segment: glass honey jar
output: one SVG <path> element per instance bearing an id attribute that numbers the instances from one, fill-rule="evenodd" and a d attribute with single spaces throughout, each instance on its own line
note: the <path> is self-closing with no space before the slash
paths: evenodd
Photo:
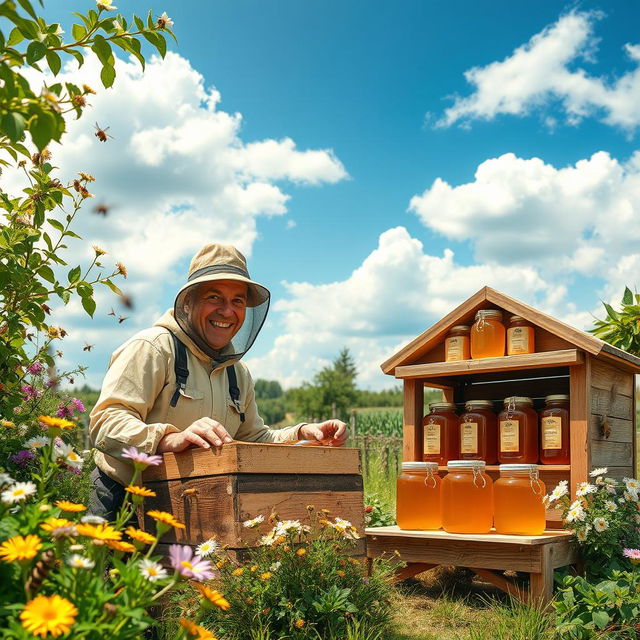
<path id="1" fill-rule="evenodd" d="M 497 460 L 497 417 L 493 410 L 493 402 L 489 400 L 470 400 L 465 403 L 465 411 L 460 417 L 460 459 L 473 460 L 483 460 L 488 464 L 495 464 Z"/>
<path id="2" fill-rule="evenodd" d="M 510 319 L 509 326 L 506 333 L 507 343 L 507 355 L 526 354 L 535 353 L 535 336 L 534 327 L 526 320 L 520 316 L 514 315 Z"/>
<path id="3" fill-rule="evenodd" d="M 482 309 L 477 311 L 474 324 L 472 325 L 470 333 L 470 353 L 472 359 L 476 359 L 505 356 L 505 328 L 502 322 L 502 311 L 493 309 Z"/>
<path id="4" fill-rule="evenodd" d="M 539 535 L 544 532 L 546 520 L 546 512 L 543 500 L 546 493 L 546 486 L 539 478 L 539 473 L 537 465 L 523 464 L 504 464 L 499 467 L 500 477 L 494 484 L 494 524 L 496 533 L 523 535 Z"/>
<path id="5" fill-rule="evenodd" d="M 498 417 L 498 462 L 503 463 L 536 463 L 538 459 L 538 414 L 533 408 L 533 400 L 527 397 L 513 396 L 504 399 L 504 408 Z"/>
<path id="6" fill-rule="evenodd" d="M 402 462 L 402 473 L 397 480 L 396 520 L 399 528 L 413 530 L 435 530 L 441 528 L 441 480 L 438 474 L 438 464 L 433 462 Z"/>
<path id="7" fill-rule="evenodd" d="M 539 412 L 540 422 L 540 463 L 545 464 L 570 464 L 569 407 L 569 395 L 557 394 L 545 397 L 545 407 Z"/>
<path id="8" fill-rule="evenodd" d="M 492 527 L 493 517 L 493 483 L 491 479 L 485 472 L 485 462 L 476 460 L 450 460 L 447 465 L 448 474 L 442 479 L 442 526 L 445 531 L 453 533 L 472 533 L 481 534 L 488 533 Z"/>
<path id="9" fill-rule="evenodd" d="M 456 325 L 450 330 L 445 340 L 445 361 L 450 362 L 470 359 L 470 327 L 467 325 Z"/>
<path id="10" fill-rule="evenodd" d="M 458 457 L 459 439 L 459 419 L 455 412 L 455 404 L 446 402 L 429 403 L 430 413 L 423 418 L 423 460 L 427 462 L 435 462 L 439 465 L 446 465 L 447 461 Z"/>

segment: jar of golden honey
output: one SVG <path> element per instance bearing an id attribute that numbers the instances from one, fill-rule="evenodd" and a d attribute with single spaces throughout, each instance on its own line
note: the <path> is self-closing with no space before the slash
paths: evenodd
<path id="1" fill-rule="evenodd" d="M 494 524 L 496 533 L 524 535 L 539 535 L 545 530 L 546 513 L 543 499 L 546 493 L 546 486 L 539 478 L 539 474 L 537 465 L 521 464 L 504 464 L 499 467 L 500 477 L 494 484 Z"/>
<path id="2" fill-rule="evenodd" d="M 540 411 L 540 463 L 545 464 L 570 464 L 569 413 L 569 396 L 562 394 L 548 395 L 545 399 L 545 408 Z"/>
<path id="3" fill-rule="evenodd" d="M 476 359 L 505 356 L 505 328 L 502 322 L 502 311 L 493 309 L 482 309 L 477 311 L 474 324 L 472 325 L 470 333 L 470 353 L 472 359 Z"/>
<path id="4" fill-rule="evenodd" d="M 535 334 L 533 326 L 526 320 L 520 316 L 515 315 L 510 318 L 509 326 L 507 329 L 507 355 L 524 354 L 535 353 Z"/>
<path id="5" fill-rule="evenodd" d="M 445 361 L 450 362 L 470 359 L 470 327 L 467 325 L 456 325 L 450 330 L 445 340 Z"/>
<path id="6" fill-rule="evenodd" d="M 513 396 L 504 399 L 504 408 L 498 417 L 498 462 L 503 463 L 536 463 L 538 459 L 538 415 L 534 409 L 532 399 L 527 397 Z"/>
<path id="7" fill-rule="evenodd" d="M 445 531 L 453 533 L 474 533 L 479 534 L 488 533 L 492 527 L 493 517 L 493 483 L 491 479 L 485 472 L 485 462 L 476 460 L 450 460 L 447 465 L 448 474 L 442 479 L 442 526 Z"/>
<path id="8" fill-rule="evenodd" d="M 460 459 L 473 460 L 483 460 L 488 464 L 495 464 L 497 460 L 497 417 L 493 410 L 493 402 L 489 400 L 470 400 L 465 403 L 465 411 L 460 417 Z"/>
<path id="9" fill-rule="evenodd" d="M 446 402 L 429 403 L 430 413 L 423 418 L 423 459 L 427 462 L 435 462 L 439 465 L 446 465 L 447 461 L 458 458 L 459 438 L 459 419 L 455 412 L 455 404 Z"/>
<path id="10" fill-rule="evenodd" d="M 441 480 L 438 474 L 438 464 L 434 462 L 403 462 L 401 475 L 397 479 L 396 519 L 398 527 L 402 529 L 419 530 L 433 530 L 441 528 Z"/>

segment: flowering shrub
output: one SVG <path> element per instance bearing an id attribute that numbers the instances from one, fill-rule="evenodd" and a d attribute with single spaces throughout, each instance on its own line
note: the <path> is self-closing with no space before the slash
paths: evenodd
<path id="1" fill-rule="evenodd" d="M 315 512 L 314 506 L 309 506 L 309 525 L 296 520 L 280 520 L 272 516 L 275 525 L 259 539 L 258 547 L 250 549 L 244 562 L 234 559 L 213 540 L 205 541 L 198 549 L 198 553 L 213 557 L 220 574 L 218 582 L 231 606 L 227 612 L 214 608 L 204 618 L 206 624 L 220 630 L 226 638 L 242 640 L 251 638 L 300 640 L 310 638 L 336 639 L 346 637 L 368 639 L 383 634 L 389 625 L 391 588 L 388 578 L 390 567 L 383 562 L 375 563 L 370 576 L 362 559 L 347 555 L 353 551 L 359 535 L 351 523 L 338 517 L 331 518 L 326 511 Z M 243 523 L 248 528 L 258 528 L 266 519 L 261 515 Z"/>
<path id="2" fill-rule="evenodd" d="M 365 495 L 365 523 L 367 527 L 378 527 L 394 525 L 396 522 L 395 516 L 392 512 L 379 498 L 374 495 Z"/>
<path id="3" fill-rule="evenodd" d="M 569 496 L 567 481 L 562 481 L 546 499 L 548 506 L 561 509 L 565 528 L 574 532 L 584 560 L 585 568 L 588 577 L 607 577 L 612 570 L 631 568 L 630 560 L 623 555 L 623 548 L 640 548 L 640 483 L 634 478 L 625 478 L 621 481 L 606 477 L 607 468 L 598 468 L 590 473 L 591 482 L 584 482 L 579 485 L 576 492 L 576 500 L 572 502 Z"/>
<path id="4" fill-rule="evenodd" d="M 170 546 L 169 572 L 154 552 L 161 536 L 172 528 L 185 528 L 171 514 L 160 511 L 147 512 L 156 524 L 154 533 L 141 530 L 129 524 L 133 513 L 153 491 L 135 484 L 144 468 L 160 462 L 160 456 L 150 456 L 130 448 L 122 453 L 133 461 L 134 473 L 131 484 L 127 486 L 125 502 L 115 522 L 108 522 L 99 516 L 87 515 L 87 505 L 58 498 L 53 494 L 51 481 L 63 468 L 77 463 L 73 447 L 65 442 L 66 434 L 73 433 L 74 423 L 64 418 L 43 415 L 39 418 L 42 431 L 35 449 L 38 468 L 29 481 L 19 482 L 3 471 L 0 476 L 0 638 L 27 639 L 64 636 L 76 639 L 109 638 L 116 640 L 139 637 L 144 629 L 155 624 L 147 612 L 148 608 L 184 580 L 202 581 L 213 576 L 211 562 L 193 553 L 190 547 Z M 202 585 L 200 610 L 210 606 L 226 609 L 229 605 L 222 595 Z M 195 622 L 183 619 L 177 637 L 216 638 Z"/>

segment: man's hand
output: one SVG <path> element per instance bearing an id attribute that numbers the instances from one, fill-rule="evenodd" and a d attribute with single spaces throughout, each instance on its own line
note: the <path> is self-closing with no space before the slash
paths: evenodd
<path id="1" fill-rule="evenodd" d="M 332 446 L 343 446 L 347 438 L 347 425 L 343 422 L 339 420 L 329 420 L 319 423 L 312 423 L 303 425 L 298 432 L 298 438 L 308 440 L 324 440 L 329 438 L 333 438 Z"/>
<path id="2" fill-rule="evenodd" d="M 196 446 L 208 449 L 212 446 L 219 447 L 226 443 L 232 442 L 232 438 L 222 424 L 208 417 L 203 417 L 193 423 L 183 431 L 166 434 L 160 441 L 157 448 L 157 453 L 174 452 L 179 452 L 184 450 L 191 446 Z"/>

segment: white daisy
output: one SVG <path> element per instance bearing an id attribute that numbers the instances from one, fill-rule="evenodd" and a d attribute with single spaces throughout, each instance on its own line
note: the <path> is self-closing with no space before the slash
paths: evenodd
<path id="1" fill-rule="evenodd" d="M 581 504 L 576 501 L 571 506 L 565 518 L 567 522 L 581 521 L 584 520 L 585 514 L 584 510 Z"/>
<path id="2" fill-rule="evenodd" d="M 278 570 L 282 564 L 281 561 L 276 561 L 278 562 L 273 563 L 269 568 L 270 571 L 274 572 Z"/>
<path id="3" fill-rule="evenodd" d="M 81 522 L 84 523 L 96 525 L 108 523 L 106 519 L 102 517 L 97 515 L 88 514 L 81 517 Z"/>
<path id="4" fill-rule="evenodd" d="M 74 554 L 67 559 L 67 564 L 73 568 L 84 569 L 90 569 L 95 566 L 95 562 L 88 558 L 78 554 Z"/>
<path id="5" fill-rule="evenodd" d="M 559 482 L 557 486 L 554 489 L 549 496 L 549 503 L 553 503 L 560 498 L 568 494 L 568 480 L 564 480 Z"/>
<path id="6" fill-rule="evenodd" d="M 159 17 L 157 22 L 158 26 L 162 29 L 169 28 L 173 26 L 174 22 L 167 14 L 166 12 L 162 12 L 164 13 Z"/>
<path id="7" fill-rule="evenodd" d="M 154 582 L 166 578 L 168 574 L 165 568 L 163 568 L 160 564 L 144 558 L 139 564 L 140 573 L 151 582 Z"/>
<path id="8" fill-rule="evenodd" d="M 17 482 L 0 494 L 0 498 L 4 504 L 11 504 L 22 501 L 35 493 L 37 488 L 35 484 L 31 482 Z"/>
<path id="9" fill-rule="evenodd" d="M 607 492 L 611 495 L 614 495 L 614 497 L 617 493 L 615 485 L 607 484 L 606 487 Z"/>
<path id="10" fill-rule="evenodd" d="M 604 467 L 600 468 L 596 468 L 594 469 L 589 473 L 590 477 L 595 477 L 599 476 L 606 475 L 608 471 L 608 468 Z"/>
<path id="11" fill-rule="evenodd" d="M 214 539 L 209 539 L 198 546 L 196 550 L 197 555 L 203 558 L 207 557 L 216 552 L 219 547 L 219 542 Z"/>
<path id="12" fill-rule="evenodd" d="M 13 484 L 15 481 L 9 474 L 5 473 L 0 473 L 0 487 Z"/>
<path id="13" fill-rule="evenodd" d="M 593 524 L 594 529 L 598 532 L 602 532 L 607 529 L 609 525 L 607 520 L 605 518 L 599 517 L 594 519 Z"/>
<path id="14" fill-rule="evenodd" d="M 636 492 L 637 493 L 640 489 L 640 482 L 637 480 L 633 478 L 623 478 L 623 482 L 624 482 L 626 486 L 628 491 Z"/>
<path id="15" fill-rule="evenodd" d="M 302 527 L 301 523 L 297 520 L 284 520 L 279 522 L 274 529 L 276 535 L 285 535 L 291 532 L 298 533 L 302 532 Z"/>
<path id="16" fill-rule="evenodd" d="M 604 505 L 605 509 L 606 509 L 611 512 L 615 512 L 617 510 L 617 506 L 613 501 L 607 500 L 609 501 L 605 501 Z"/>
<path id="17" fill-rule="evenodd" d="M 263 515 L 259 515 L 255 517 L 255 518 L 247 520 L 243 522 L 243 526 L 246 528 L 254 528 L 256 527 L 263 522 L 264 522 L 265 518 Z"/>
<path id="18" fill-rule="evenodd" d="M 72 446 L 65 443 L 55 447 L 55 452 L 58 458 L 63 460 L 66 465 L 77 470 L 81 469 L 84 463 L 83 458 L 76 452 Z"/>
<path id="19" fill-rule="evenodd" d="M 258 543 L 261 546 L 273 546 L 277 538 L 277 536 L 274 529 L 269 533 L 261 537 Z"/>
<path id="20" fill-rule="evenodd" d="M 33 450 L 41 449 L 46 446 L 50 443 L 50 438 L 43 436 L 38 436 L 28 439 L 30 440 L 25 441 L 24 446 Z"/>
<path id="21" fill-rule="evenodd" d="M 576 536 L 579 542 L 585 542 L 588 536 L 588 531 L 585 527 L 585 529 L 578 530 L 576 533 Z"/>
<path id="22" fill-rule="evenodd" d="M 580 482 L 576 491 L 576 496 L 581 497 L 593 493 L 597 492 L 597 487 L 594 485 L 587 482 Z"/>

